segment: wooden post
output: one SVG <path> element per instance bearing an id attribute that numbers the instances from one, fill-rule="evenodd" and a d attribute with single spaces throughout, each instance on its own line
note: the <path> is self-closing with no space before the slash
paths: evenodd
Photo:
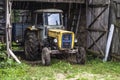
<path id="1" fill-rule="evenodd" d="M 6 0 L 6 38 L 7 52 L 9 58 L 10 56 L 10 55 L 19 63 L 21 63 L 19 60 L 14 54 L 11 49 L 11 31 L 12 27 L 10 21 L 11 12 L 10 14 L 11 10 L 10 12 L 11 9 L 10 9 L 12 5 L 11 4 L 9 0 Z"/>
<path id="2" fill-rule="evenodd" d="M 77 36 L 79 25 L 80 25 L 81 15 L 81 6 L 80 6 L 78 19 L 77 22 L 77 24 L 75 33 Z"/>
<path id="3" fill-rule="evenodd" d="M 8 58 L 10 56 L 9 51 L 9 46 L 8 33 L 8 25 L 9 27 L 8 22 L 8 0 L 6 0 L 6 40 L 7 50 Z"/>

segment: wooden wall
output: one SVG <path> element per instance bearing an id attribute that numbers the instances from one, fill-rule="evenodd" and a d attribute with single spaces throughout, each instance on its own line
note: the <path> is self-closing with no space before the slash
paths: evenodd
<path id="1" fill-rule="evenodd" d="M 113 39 L 111 49 L 111 53 L 115 55 L 120 55 L 120 2 L 119 4 L 120 1 L 119 0 L 117 1 L 118 0 L 113 0 L 111 3 L 110 15 L 111 17 L 110 18 L 110 22 L 111 24 L 115 24 L 115 27 Z"/>
<path id="2" fill-rule="evenodd" d="M 84 48 L 88 47 L 85 45 L 87 45 L 86 41 L 87 43 L 87 39 L 86 26 L 86 7 L 84 6 L 80 6 L 82 7 L 81 12 L 82 10 L 81 15 L 81 17 L 79 21 L 79 25 L 78 29 L 77 36 L 79 42 L 79 46 L 86 47 Z"/>
<path id="3" fill-rule="evenodd" d="M 108 4 L 109 2 L 109 0 L 89 0 L 89 4 Z"/>
<path id="4" fill-rule="evenodd" d="M 88 29 L 89 29 L 91 30 L 88 30 L 88 32 L 87 37 L 88 35 L 87 40 L 87 48 L 97 51 L 103 53 L 101 52 L 105 53 L 106 42 L 107 38 L 107 32 L 106 32 L 108 29 L 108 25 L 109 13 L 109 9 L 108 4 L 109 0 L 88 0 L 87 7 L 88 5 L 86 12 L 87 10 L 86 14 L 87 18 L 86 16 L 87 20 L 87 24 L 86 24 Z M 102 36 L 98 41 L 97 39 L 102 35 Z M 93 47 L 89 47 L 93 44 L 95 45 Z"/>
<path id="5" fill-rule="evenodd" d="M 55 2 L 60 3 L 58 2 L 67 3 L 85 3 L 85 0 L 11 0 L 14 1 L 33 1 L 46 2 Z"/>

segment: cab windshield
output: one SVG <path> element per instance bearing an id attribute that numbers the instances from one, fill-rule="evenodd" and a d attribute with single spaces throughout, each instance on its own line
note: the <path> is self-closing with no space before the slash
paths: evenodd
<path id="1" fill-rule="evenodd" d="M 61 14 L 59 13 L 45 13 L 44 17 L 45 15 L 45 25 L 57 26 L 62 25 L 61 20 Z"/>

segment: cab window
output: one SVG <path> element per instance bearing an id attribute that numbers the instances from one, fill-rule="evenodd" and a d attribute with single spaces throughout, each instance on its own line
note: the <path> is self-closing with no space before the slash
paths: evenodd
<path id="1" fill-rule="evenodd" d="M 54 25 L 52 26 L 56 25 L 54 26 L 58 25 L 61 25 L 61 14 L 59 13 L 45 13 L 45 25 Z"/>

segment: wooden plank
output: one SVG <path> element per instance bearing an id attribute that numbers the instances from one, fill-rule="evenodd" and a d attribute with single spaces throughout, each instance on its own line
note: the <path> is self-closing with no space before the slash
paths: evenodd
<path id="1" fill-rule="evenodd" d="M 54 2 L 67 3 L 85 3 L 85 0 L 11 0 L 14 1 L 33 1 L 46 2 Z"/>
<path id="2" fill-rule="evenodd" d="M 103 57 L 100 52 L 89 49 L 87 49 L 86 52 L 93 55 L 101 57 Z"/>
<path id="3" fill-rule="evenodd" d="M 116 14 L 117 18 L 120 18 L 120 4 L 117 4 L 117 8 L 116 6 L 117 10 L 117 14 L 116 12 L 117 16 Z"/>
<path id="4" fill-rule="evenodd" d="M 120 0 L 112 0 L 115 2 L 120 3 Z"/>
<path id="5" fill-rule="evenodd" d="M 111 0 L 89 0 L 89 4 L 109 4 L 109 1 Z"/>
<path id="6" fill-rule="evenodd" d="M 105 33 L 102 33 L 95 41 L 96 43 L 103 37 Z M 90 49 L 96 44 L 93 42 L 93 44 L 89 45 L 91 46 L 87 48 Z"/>
<path id="7" fill-rule="evenodd" d="M 88 32 L 88 34 L 93 41 L 96 46 L 100 52 L 103 57 L 104 53 L 100 47 L 95 41 L 92 35 Z"/>
<path id="8" fill-rule="evenodd" d="M 115 60 L 119 60 L 120 62 L 120 55 L 116 55 L 116 53 L 112 54 L 111 53 L 111 57 L 117 59 Z"/>
<path id="9" fill-rule="evenodd" d="M 111 4 L 110 17 L 111 15 L 110 19 L 110 23 L 113 24 L 115 24 L 115 29 L 114 33 L 113 38 L 111 49 L 111 53 L 114 53 L 115 55 L 120 54 L 119 51 L 120 53 L 120 20 L 117 19 L 116 14 L 117 13 L 116 8 L 116 3 L 112 2 Z"/>
<path id="10" fill-rule="evenodd" d="M 105 7 L 99 14 L 88 27 L 89 28 L 94 24 L 101 15 L 105 12 L 108 7 Z"/>
<path id="11" fill-rule="evenodd" d="M 88 31 L 97 32 L 108 32 L 105 30 L 97 29 L 87 28 Z"/>
<path id="12" fill-rule="evenodd" d="M 109 4 L 89 4 L 88 7 L 93 8 L 101 7 L 105 7 Z"/>

